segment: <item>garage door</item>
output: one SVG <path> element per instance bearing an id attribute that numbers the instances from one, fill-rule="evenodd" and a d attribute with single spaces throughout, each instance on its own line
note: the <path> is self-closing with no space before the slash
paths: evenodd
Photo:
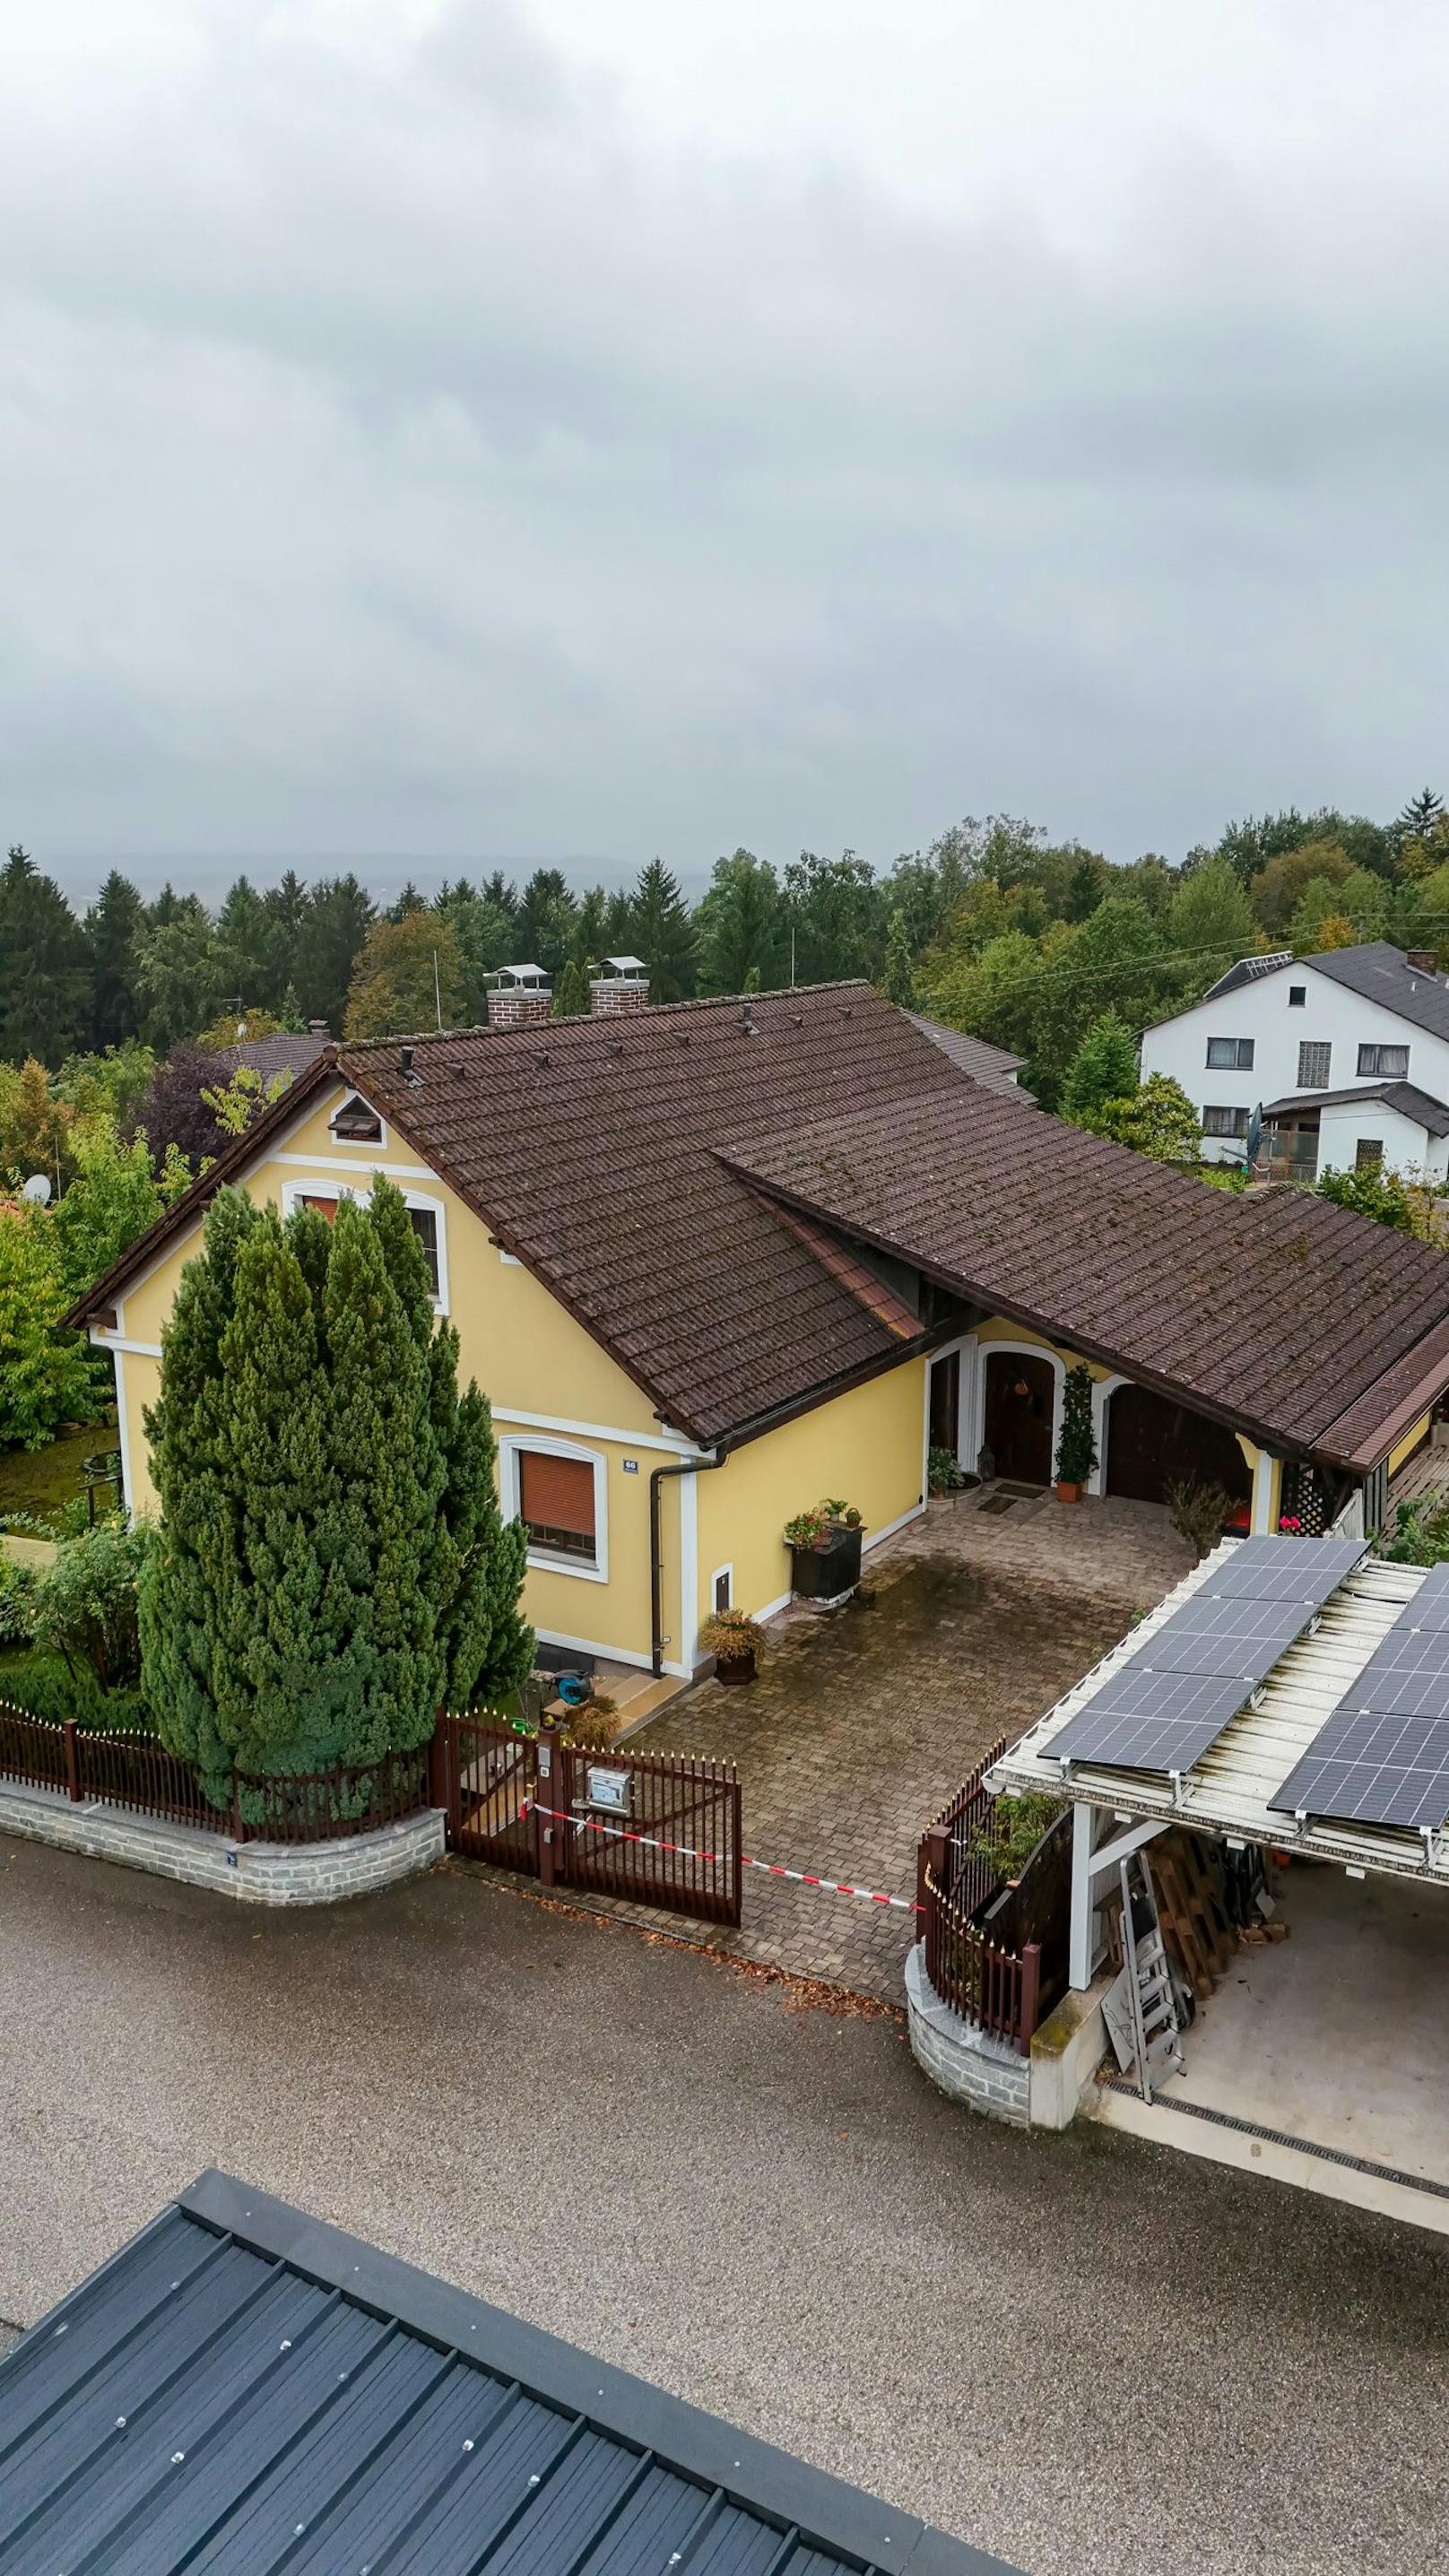
<path id="1" fill-rule="evenodd" d="M 1107 1400 L 1106 1491 L 1115 1496 L 1161 1503 L 1169 1484 L 1189 1480 L 1220 1483 L 1234 1500 L 1251 1501 L 1251 1475 L 1235 1435 L 1222 1425 L 1139 1385 L 1125 1384 Z"/>

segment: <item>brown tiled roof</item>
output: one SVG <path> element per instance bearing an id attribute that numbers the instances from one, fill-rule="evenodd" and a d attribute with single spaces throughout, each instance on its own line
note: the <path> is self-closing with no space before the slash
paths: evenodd
<path id="1" fill-rule="evenodd" d="M 96 1312 L 331 1080 L 354 1084 L 644 1389 L 662 1418 L 707 1444 L 896 1362 L 910 1349 L 908 1308 L 822 1226 L 905 1257 L 974 1302 L 999 1309 L 1271 1441 L 1365 1467 L 1400 1433 L 1383 1426 L 1449 1381 L 1449 1258 L 1299 1192 L 1223 1194 L 1045 1116 L 1016 1092 L 983 1089 L 868 986 L 851 985 L 412 1040 L 408 1073 L 396 1041 L 326 1051 L 79 1303 L 72 1321 Z M 782 1224 L 782 1203 L 806 1223 Z"/>
<path id="2" fill-rule="evenodd" d="M 325 1035 L 317 1032 L 276 1032 L 263 1037 L 250 1038 L 216 1051 L 219 1061 L 230 1072 L 243 1065 L 268 1077 L 284 1070 L 295 1075 L 308 1068 L 327 1048 L 329 1041 Z"/>
<path id="3" fill-rule="evenodd" d="M 722 1140 L 779 1127 L 832 1101 L 850 1105 L 975 1087 L 868 986 L 848 985 L 657 1009 L 412 1041 L 412 1082 L 401 1073 L 395 1044 L 340 1050 L 339 1067 L 648 1392 L 663 1419 L 705 1441 L 807 1400 L 821 1387 L 898 1359 L 907 1346 L 888 1317 L 793 1230 L 711 1150 Z"/>
<path id="4" fill-rule="evenodd" d="M 961 1089 L 825 1118 L 728 1153 L 735 1168 L 793 1205 L 919 1265 L 966 1297 L 1036 1325 L 1095 1358 L 1196 1401 L 1276 1446 L 1312 1451 L 1359 1468 L 1374 1463 L 1395 1435 L 1390 1426 L 1411 1391 L 1422 1406 L 1449 1378 L 1449 1257 L 1293 1189 L 1230 1195 L 1022 1106 L 1007 1095 Z"/>

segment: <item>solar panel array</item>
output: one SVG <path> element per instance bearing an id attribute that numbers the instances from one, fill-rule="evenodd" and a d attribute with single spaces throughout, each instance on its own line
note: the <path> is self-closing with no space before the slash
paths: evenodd
<path id="1" fill-rule="evenodd" d="M 1365 1552 L 1364 1541 L 1259 1538 L 1245 1541 L 1214 1569 L 1191 1599 L 1107 1678 L 1049 1745 L 1050 1756 L 1065 1763 L 1088 1762 L 1117 1770 L 1183 1773 L 1207 1750 Z"/>
<path id="2" fill-rule="evenodd" d="M 1268 1805 L 1275 1811 L 1436 1833 L 1449 1817 L 1449 1564 L 1432 1568 L 1358 1678 Z"/>

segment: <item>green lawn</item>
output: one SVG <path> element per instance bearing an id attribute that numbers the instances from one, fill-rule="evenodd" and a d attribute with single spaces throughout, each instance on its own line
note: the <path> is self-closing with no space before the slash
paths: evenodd
<path id="1" fill-rule="evenodd" d="M 42 1517 L 86 1489 L 81 1467 L 84 1458 L 116 1446 L 114 1426 L 101 1420 L 81 1429 L 64 1433 L 46 1448 L 32 1452 L 17 1449 L 0 1452 L 0 1519 L 19 1511 Z"/>

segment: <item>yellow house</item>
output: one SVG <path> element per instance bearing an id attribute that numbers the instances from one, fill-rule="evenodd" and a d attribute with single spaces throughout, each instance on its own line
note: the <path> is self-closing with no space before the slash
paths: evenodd
<path id="1" fill-rule="evenodd" d="M 143 1415 L 157 1393 L 166 1320 L 210 1197 L 224 1180 L 286 1210 L 367 1192 L 383 1172 L 403 1191 L 432 1266 L 437 1306 L 459 1329 L 463 1365 L 492 1400 L 504 1508 L 529 1527 L 526 1611 L 546 1640 L 580 1653 L 686 1676 L 698 1667 L 701 1622 L 725 1604 L 767 1615 L 790 1594 L 785 1520 L 829 1493 L 862 1511 L 870 1549 L 924 1510 L 928 1448 L 1039 1486 L 1052 1477 L 1066 1371 L 1080 1358 L 1092 1372 L 1098 1456 L 1091 1489 L 1157 1500 L 1174 1474 L 1212 1473 L 1240 1497 L 1245 1526 L 1273 1528 L 1287 1500 L 1336 1518 L 1391 1453 L 1411 1444 L 1449 1374 L 1449 1262 L 1318 1202 L 1293 1196 L 1295 1249 L 1236 1202 L 1046 1117 L 1001 1074 L 975 1070 L 864 984 L 732 1000 L 538 1020 L 521 996 L 510 1026 L 326 1050 L 92 1290 L 74 1314 L 114 1356 L 126 1500 L 139 1511 L 153 1500 Z"/>

